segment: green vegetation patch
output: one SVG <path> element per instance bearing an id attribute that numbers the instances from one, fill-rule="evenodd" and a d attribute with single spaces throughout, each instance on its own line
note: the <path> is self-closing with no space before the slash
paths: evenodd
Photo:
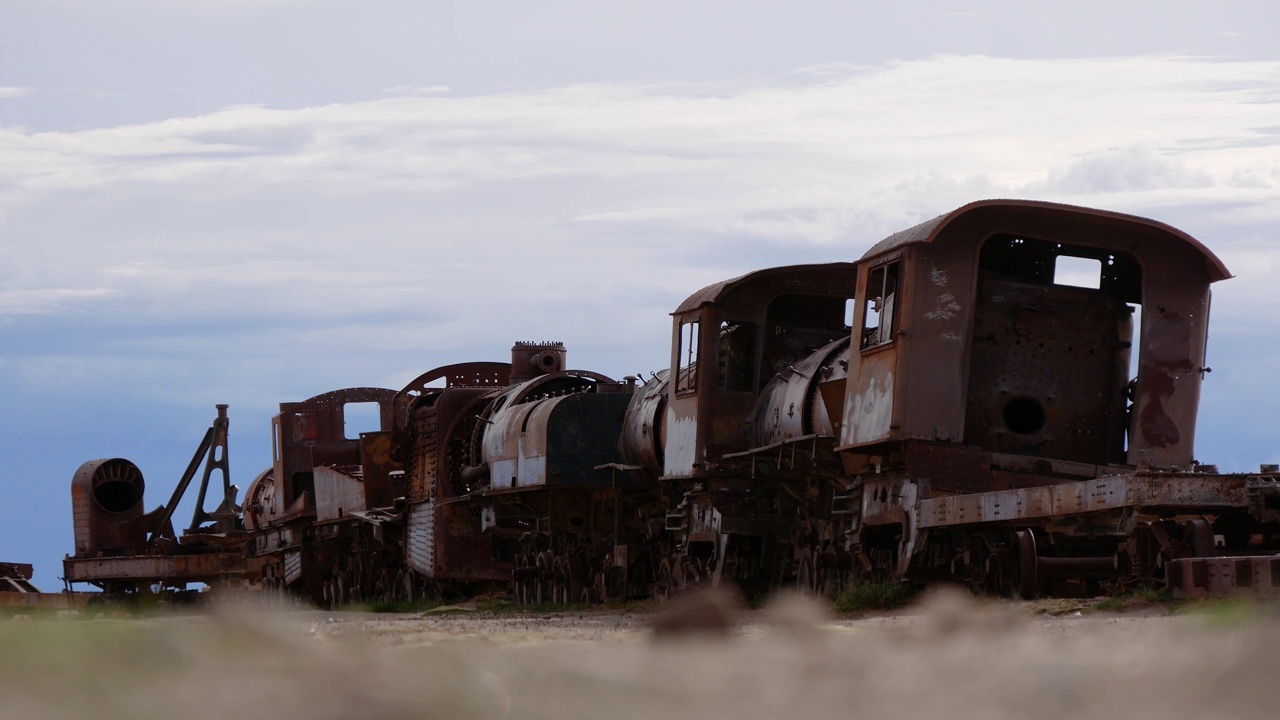
<path id="1" fill-rule="evenodd" d="M 839 594 L 835 601 L 837 611 L 841 613 L 857 613 L 900 608 L 910 604 L 921 591 L 921 586 L 889 577 L 860 582 L 852 584 Z"/>
<path id="2" fill-rule="evenodd" d="M 1176 602 L 1170 588 L 1149 586 L 1147 587 L 1138 587 L 1110 594 L 1094 605 L 1091 609 L 1095 611 L 1108 612 L 1129 612 L 1154 608 L 1168 608 Z"/>

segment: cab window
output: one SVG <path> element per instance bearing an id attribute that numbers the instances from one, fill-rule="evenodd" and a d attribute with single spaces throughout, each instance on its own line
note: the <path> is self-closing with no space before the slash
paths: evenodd
<path id="1" fill-rule="evenodd" d="M 695 320 L 682 323 L 680 331 L 678 353 L 678 369 L 675 389 L 677 393 L 693 392 L 696 388 L 699 321 Z"/>
<path id="2" fill-rule="evenodd" d="M 873 269 L 869 272 L 864 303 L 864 322 L 861 345 L 862 349 L 875 348 L 892 342 L 896 325 L 896 309 L 898 296 L 900 263 L 894 262 Z"/>

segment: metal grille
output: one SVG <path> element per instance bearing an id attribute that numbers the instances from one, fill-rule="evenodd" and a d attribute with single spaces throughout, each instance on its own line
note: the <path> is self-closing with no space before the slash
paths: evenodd
<path id="1" fill-rule="evenodd" d="M 430 501 L 414 506 L 410 513 L 408 524 L 408 564 L 415 570 L 427 577 L 434 577 L 434 502 Z"/>

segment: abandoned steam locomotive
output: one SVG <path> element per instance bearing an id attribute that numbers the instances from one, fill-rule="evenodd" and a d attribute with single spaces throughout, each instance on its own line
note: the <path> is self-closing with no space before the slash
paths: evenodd
<path id="1" fill-rule="evenodd" d="M 272 424 L 274 463 L 248 486 L 241 506 L 228 476 L 224 405 L 168 503 L 144 513 L 142 474 L 126 459 L 87 462 L 72 478 L 76 552 L 65 560 L 65 578 L 120 594 L 196 582 L 287 590 L 325 602 L 504 586 L 523 602 L 569 602 L 676 592 L 693 584 L 731 582 L 752 593 L 788 583 L 821 592 L 873 573 L 955 581 L 1024 597 L 1102 581 L 1166 583 L 1181 594 L 1280 593 L 1280 475 L 1272 465 L 1255 474 L 1224 474 L 1193 459 L 1195 425 L 1204 368 L 1210 283 L 1230 277 L 1222 263 L 1195 239 L 1165 224 L 1117 213 L 1032 201 L 981 201 L 885 238 L 855 263 L 791 266 L 758 271 L 702 289 L 674 310 L 670 367 L 645 382 L 569 369 L 559 343 L 516 343 L 510 363 L 465 363 L 431 370 L 399 390 L 356 387 L 282 405 Z M 178 537 L 172 512 L 204 463 L 193 523 Z M 343 415 L 356 405 L 377 407 L 380 429 L 346 438 Z M 215 472 L 223 485 L 221 504 L 207 512 L 204 500 Z"/>

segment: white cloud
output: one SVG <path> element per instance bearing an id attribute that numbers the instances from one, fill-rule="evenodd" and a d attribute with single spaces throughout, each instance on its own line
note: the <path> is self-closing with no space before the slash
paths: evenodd
<path id="1" fill-rule="evenodd" d="M 200 116 L 75 132 L 36 132 L 0 127 L 0 204 L 8 213 L 0 281 L 11 299 L 0 313 L 86 311 L 137 322 L 299 320 L 240 336 L 246 347 L 294 346 L 319 349 L 358 335 L 375 347 L 507 342 L 534 324 L 551 334 L 646 346 L 662 343 L 666 312 L 696 287 L 751 268 L 792 262 L 854 259 L 869 243 L 935 214 L 981 197 L 1031 196 L 1147 214 L 1163 220 L 1181 206 L 1200 207 L 1188 229 L 1225 254 L 1233 247 L 1233 225 L 1280 222 L 1280 137 L 1275 130 L 1280 64 L 1164 57 L 1023 61 L 978 57 L 943 57 L 878 66 L 824 65 L 755 85 L 593 84 L 460 97 L 430 88 L 390 88 L 391 97 L 292 109 L 243 104 Z M 1244 269 L 1241 284 L 1260 291 L 1267 283 Z M 65 288 L 89 288 L 103 295 L 79 296 Z"/>
<path id="2" fill-rule="evenodd" d="M 1108 193 L 1121 193 L 1165 189 L 1192 188 L 1207 188 L 1215 185 L 1215 180 L 1208 171 L 1191 169 L 1177 158 L 1164 155 L 1154 146 L 1142 144 L 1092 153 L 1065 166 L 1051 169 L 1047 188 L 1073 194 Z"/>
<path id="3" fill-rule="evenodd" d="M 101 299 L 114 294 L 112 290 L 103 288 L 83 289 L 59 288 L 0 291 L 0 316 L 9 315 L 50 314 L 65 305 L 78 301 L 88 301 Z"/>
<path id="4" fill-rule="evenodd" d="M 434 85 L 430 86 L 397 86 L 383 89 L 383 93 L 397 95 L 435 95 L 449 93 L 452 89 L 446 85 Z"/>
<path id="5" fill-rule="evenodd" d="M 24 96 L 29 94 L 30 90 L 29 88 L 21 87 L 8 87 L 0 86 L 0 100 L 15 98 Z"/>

